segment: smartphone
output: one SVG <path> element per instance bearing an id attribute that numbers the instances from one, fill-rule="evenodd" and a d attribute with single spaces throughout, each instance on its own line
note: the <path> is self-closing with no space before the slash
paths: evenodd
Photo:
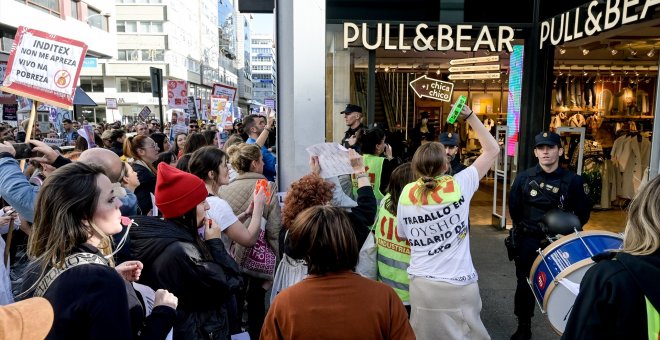
<path id="1" fill-rule="evenodd" d="M 31 145 L 27 143 L 14 143 L 12 144 L 16 152 L 14 158 L 17 159 L 25 159 L 33 157 L 37 157 L 41 155 L 37 151 L 33 151 Z"/>

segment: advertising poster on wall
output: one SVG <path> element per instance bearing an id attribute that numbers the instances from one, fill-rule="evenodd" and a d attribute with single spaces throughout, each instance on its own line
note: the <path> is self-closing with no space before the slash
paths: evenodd
<path id="1" fill-rule="evenodd" d="M 188 109 L 188 101 L 187 82 L 182 80 L 168 80 L 167 85 L 168 107 L 171 109 Z"/>
<path id="2" fill-rule="evenodd" d="M 11 49 L 4 80 L 0 89 L 2 91 L 22 96 L 58 107 L 69 109 L 73 109 L 73 101 L 82 63 L 87 51 L 87 45 L 79 41 L 54 35 L 49 33 L 28 28 L 23 26 L 19 26 Z"/>

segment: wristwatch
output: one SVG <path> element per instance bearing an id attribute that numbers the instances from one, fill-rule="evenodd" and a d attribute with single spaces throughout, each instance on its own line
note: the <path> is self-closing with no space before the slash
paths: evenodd
<path id="1" fill-rule="evenodd" d="M 363 178 L 368 178 L 368 173 L 364 172 L 360 172 L 356 174 L 356 178 L 358 179 Z"/>

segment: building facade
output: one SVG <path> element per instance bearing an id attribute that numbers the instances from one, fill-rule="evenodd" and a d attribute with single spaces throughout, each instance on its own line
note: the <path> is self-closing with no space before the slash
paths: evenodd
<path id="1" fill-rule="evenodd" d="M 254 100 L 260 104 L 273 106 L 277 93 L 277 67 L 276 56 L 273 38 L 271 35 L 255 35 L 252 38 L 252 51 L 251 55 L 252 65 L 253 89 Z"/>
<path id="2" fill-rule="evenodd" d="M 137 3 L 133 0 L 117 0 L 116 5 L 116 58 L 101 61 L 94 67 L 83 68 L 81 75 L 81 85 L 97 103 L 104 104 L 106 98 L 116 98 L 118 105 L 116 110 L 106 109 L 104 105 L 83 112 L 84 117 L 91 121 L 134 121 L 143 107 L 148 107 L 154 117 L 160 118 L 158 98 L 153 98 L 149 70 L 151 66 L 162 69 L 164 88 L 169 78 L 188 81 L 188 95 L 200 99 L 200 105 L 209 100 L 212 86 L 220 80 L 218 67 L 219 41 L 217 3 L 212 0 L 185 1 L 181 0 L 150 0 Z M 167 91 L 163 91 L 163 109 L 167 110 Z"/>

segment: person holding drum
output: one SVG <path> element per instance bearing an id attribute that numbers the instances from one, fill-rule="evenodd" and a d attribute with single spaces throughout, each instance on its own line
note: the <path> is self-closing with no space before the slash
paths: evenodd
<path id="1" fill-rule="evenodd" d="M 441 142 L 431 142 L 422 144 L 415 153 L 412 160 L 412 169 L 417 180 L 405 186 L 400 195 L 397 210 L 397 234 L 410 242 L 410 265 L 407 270 L 410 277 L 411 324 L 418 339 L 491 339 L 480 317 L 482 303 L 479 292 L 478 277 L 471 258 L 469 225 L 468 221 L 470 201 L 478 188 L 480 179 L 484 177 L 498 156 L 500 149 L 498 143 L 468 106 L 464 106 L 459 114 L 476 132 L 484 151 L 471 166 L 454 176 L 446 175 L 451 165 Z"/>
<path id="2" fill-rule="evenodd" d="M 597 263 L 587 271 L 580 285 L 580 290 L 571 313 L 562 339 L 660 339 L 660 272 L 660 196 L 660 176 L 655 176 L 639 193 L 630 205 L 623 243 L 623 249 L 619 252 L 610 252 L 594 258 Z"/>
<path id="3" fill-rule="evenodd" d="M 534 261 L 537 257 L 537 249 L 544 248 L 542 244 L 547 239 L 539 224 L 547 213 L 556 210 L 573 213 L 578 217 L 581 225 L 586 224 L 589 218 L 592 203 L 588 195 L 588 188 L 581 177 L 573 172 L 559 167 L 559 160 L 563 153 L 560 136 L 552 132 L 542 132 L 535 136 L 534 154 L 540 160 L 537 165 L 518 174 L 511 188 L 509 196 L 509 211 L 513 225 L 510 241 L 507 245 L 511 257 L 515 260 L 517 284 L 514 300 L 514 313 L 518 319 L 518 328 L 511 338 L 513 340 L 531 339 L 531 319 L 534 312 L 535 298 L 527 280 Z"/>

